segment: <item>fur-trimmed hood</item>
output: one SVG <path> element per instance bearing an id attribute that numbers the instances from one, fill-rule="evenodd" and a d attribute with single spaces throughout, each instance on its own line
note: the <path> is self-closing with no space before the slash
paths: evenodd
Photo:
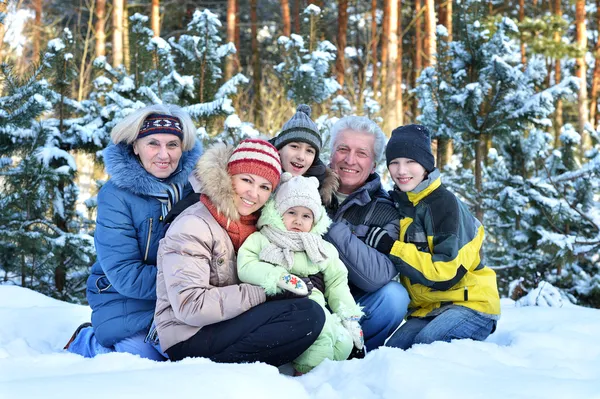
<path id="1" fill-rule="evenodd" d="M 170 184 L 185 184 L 193 168 L 202 152 L 202 144 L 197 140 L 194 147 L 190 150 L 182 153 L 177 169 L 168 177 L 164 179 L 160 179 L 152 175 L 146 171 L 133 151 L 132 145 L 122 143 L 116 144 L 110 144 L 103 152 L 103 156 L 107 172 L 110 177 L 110 181 L 118 187 L 131 192 L 137 195 L 149 195 L 164 192 Z"/>
<path id="2" fill-rule="evenodd" d="M 335 193 L 339 187 L 339 178 L 336 172 L 334 172 L 330 167 L 326 167 L 325 176 L 319 187 L 319 191 L 323 205 L 326 207 L 330 205 L 333 197 Z"/>
<path id="3" fill-rule="evenodd" d="M 189 179 L 195 192 L 205 194 L 221 214 L 233 221 L 238 221 L 240 216 L 233 199 L 235 194 L 233 189 L 232 180 L 227 170 L 227 163 L 233 152 L 234 147 L 223 143 L 217 143 L 207 149 L 197 163 Z"/>
<path id="4" fill-rule="evenodd" d="M 269 225 L 283 231 L 286 231 L 281 214 L 277 211 L 274 198 L 272 196 L 262 208 L 260 217 L 257 223 L 257 228 L 259 229 L 265 225 Z M 323 209 L 320 218 L 311 229 L 310 233 L 316 234 L 322 237 L 327 231 L 332 222 L 330 218 L 328 217 L 325 209 Z"/>

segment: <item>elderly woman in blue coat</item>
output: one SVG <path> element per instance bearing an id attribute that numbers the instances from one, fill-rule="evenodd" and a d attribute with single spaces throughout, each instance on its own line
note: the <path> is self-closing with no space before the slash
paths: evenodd
<path id="1" fill-rule="evenodd" d="M 65 348 L 69 351 L 88 357 L 110 352 L 125 352 L 156 360 L 164 360 L 163 354 L 148 336 L 152 324 L 156 300 L 156 259 L 159 241 L 163 238 L 166 229 L 164 218 L 175 203 L 192 191 L 187 179 L 201 153 L 201 143 L 195 139 L 195 127 L 189 115 L 179 107 L 172 105 L 152 105 L 136 111 L 117 124 L 111 132 L 111 143 L 103 152 L 106 169 L 111 179 L 99 190 L 95 239 L 97 258 L 87 282 L 87 299 L 92 309 L 91 323 L 86 323 L 79 327 Z"/>

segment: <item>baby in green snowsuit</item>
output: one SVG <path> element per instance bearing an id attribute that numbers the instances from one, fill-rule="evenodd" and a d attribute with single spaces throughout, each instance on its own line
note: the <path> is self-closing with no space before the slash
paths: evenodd
<path id="1" fill-rule="evenodd" d="M 324 328 L 314 344 L 294 361 L 294 368 L 301 373 L 306 373 L 326 359 L 339 360 L 347 359 L 354 345 L 361 350 L 363 346 L 363 333 L 358 321 L 363 314 L 352 296 L 348 286 L 347 269 L 340 260 L 336 249 L 322 238 L 331 223 L 322 204 L 318 190 L 319 181 L 314 177 L 293 176 L 285 172 L 281 179 L 281 184 L 274 196 L 264 206 L 257 224 L 259 231 L 250 235 L 238 251 L 237 264 L 240 281 L 264 287 L 267 296 L 272 296 L 287 290 L 301 296 L 309 294 L 306 284 L 299 278 L 322 272 L 325 286 L 324 292 L 312 288 L 309 298 L 319 303 L 324 309 L 326 316 Z M 327 304 L 334 314 L 332 314 L 325 308 Z"/>

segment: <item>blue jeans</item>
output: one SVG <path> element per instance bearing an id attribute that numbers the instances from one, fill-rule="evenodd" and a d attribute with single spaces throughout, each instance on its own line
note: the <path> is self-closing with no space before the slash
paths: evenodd
<path id="1" fill-rule="evenodd" d="M 434 317 L 416 318 L 418 317 L 408 319 L 406 323 L 392 335 L 385 346 L 400 348 L 405 350 L 416 344 L 428 344 L 437 341 L 442 341 L 449 342 L 453 339 L 471 339 L 479 341 L 485 340 L 491 333 L 497 321 L 484 317 L 473 310 L 462 306 L 455 306 Z"/>
<path id="2" fill-rule="evenodd" d="M 363 307 L 364 316 L 360 322 L 363 332 L 365 340 L 365 345 L 368 351 L 376 349 L 383 345 L 385 340 L 399 326 L 407 312 L 408 305 L 410 301 L 407 291 L 399 282 L 391 281 L 377 291 L 365 294 L 357 298 L 355 298 L 359 305 Z"/>
<path id="3" fill-rule="evenodd" d="M 81 330 L 73 342 L 72 342 L 67 350 L 72 353 L 78 354 L 87 358 L 91 358 L 97 355 L 115 352 L 130 353 L 145 358 L 157 361 L 167 360 L 156 347 L 150 342 L 145 342 L 146 333 L 141 332 L 118 342 L 112 347 L 108 348 L 101 345 L 96 338 L 94 332 L 93 327 L 88 327 Z"/>

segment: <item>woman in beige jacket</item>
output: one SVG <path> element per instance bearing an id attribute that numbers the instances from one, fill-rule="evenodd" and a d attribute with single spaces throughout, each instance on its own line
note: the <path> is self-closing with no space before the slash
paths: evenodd
<path id="1" fill-rule="evenodd" d="M 184 210 L 173 222 L 160 244 L 158 253 L 157 298 L 155 320 L 161 347 L 173 361 L 189 357 L 207 357 L 214 361 L 230 363 L 260 361 L 277 366 L 290 362 L 311 346 L 322 330 L 325 319 L 323 310 L 313 301 L 303 298 L 268 301 L 263 288 L 249 284 L 240 283 L 236 270 L 236 252 L 247 237 L 255 231 L 259 211 L 279 182 L 281 166 L 277 150 L 266 141 L 249 139 L 241 142 L 235 149 L 219 143 L 207 150 L 198 163 L 192 177 L 202 193 L 199 202 Z"/>

